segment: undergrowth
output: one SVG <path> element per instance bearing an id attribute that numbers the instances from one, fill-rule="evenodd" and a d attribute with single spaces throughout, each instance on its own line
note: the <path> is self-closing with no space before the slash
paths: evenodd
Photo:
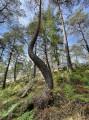
<path id="1" fill-rule="evenodd" d="M 25 84 L 25 80 L 23 79 L 21 79 L 15 83 L 8 83 L 5 90 L 0 90 L 0 118 L 8 119 L 7 118 L 9 114 L 13 120 L 38 120 L 39 118 L 39 114 L 35 116 L 35 112 L 36 112 L 35 108 L 34 108 L 30 110 L 28 108 L 30 101 L 32 97 L 32 96 L 36 95 L 37 96 L 40 92 L 41 94 L 44 87 L 44 82 L 41 81 L 39 77 L 39 79 L 38 82 L 34 84 L 34 86 L 31 92 L 24 98 L 20 98 L 20 97 L 26 89 L 28 87 Z M 64 103 L 62 102 L 61 104 L 61 99 L 63 99 L 65 98 L 65 102 L 66 101 L 78 100 L 77 99 L 82 101 L 86 103 L 89 103 L 89 74 L 88 65 L 87 68 L 83 67 L 74 68 L 74 71 L 72 73 L 68 73 L 68 71 L 62 71 L 55 73 L 57 74 L 53 73 L 54 84 L 53 95 L 55 95 L 55 101 L 53 105 L 54 108 L 54 106 L 59 109 Z M 1 89 L 1 84 L 0 87 Z M 16 111 L 15 109 L 16 107 Z M 61 95 L 61 98 L 60 97 Z"/>

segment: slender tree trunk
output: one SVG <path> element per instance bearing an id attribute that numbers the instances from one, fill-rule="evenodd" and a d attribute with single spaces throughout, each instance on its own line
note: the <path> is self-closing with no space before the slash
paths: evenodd
<path id="1" fill-rule="evenodd" d="M 33 76 L 35 79 L 36 73 L 36 64 L 34 62 L 34 71 Z M 35 56 L 36 54 L 37 48 L 37 44 L 35 44 Z"/>
<path id="2" fill-rule="evenodd" d="M 66 55 L 67 59 L 67 63 L 69 71 L 72 72 L 73 70 L 70 56 L 69 51 L 68 43 L 67 38 L 65 27 L 63 18 L 62 13 L 60 8 L 60 4 L 59 4 L 58 0 L 56 0 L 59 8 L 59 12 L 60 16 L 63 29 L 64 40 L 65 46 Z"/>
<path id="3" fill-rule="evenodd" d="M 34 54 L 33 49 L 34 46 L 38 36 L 40 28 L 41 18 L 41 0 L 39 0 L 39 12 L 38 23 L 37 28 L 32 40 L 31 41 L 28 48 L 28 52 L 29 56 L 40 70 L 42 73 L 45 79 L 46 85 L 46 89 L 44 90 L 48 90 L 51 89 L 49 90 L 53 89 L 53 81 L 51 73 L 49 69 L 45 63 L 36 55 Z"/>
<path id="4" fill-rule="evenodd" d="M 59 56 L 57 54 L 57 45 L 54 51 L 55 59 L 57 63 L 58 69 L 60 64 L 59 60 Z"/>
<path id="5" fill-rule="evenodd" d="M 80 31 L 82 35 L 84 41 L 86 45 L 86 49 L 88 52 L 89 54 L 89 46 L 86 40 L 83 32 L 79 24 Z"/>
<path id="6" fill-rule="evenodd" d="M 2 51 L 0 57 L 0 61 L 2 59 L 2 55 L 3 55 L 4 48 L 2 48 Z"/>
<path id="7" fill-rule="evenodd" d="M 17 62 L 17 57 L 15 62 L 14 69 L 14 80 L 16 83 L 16 74 Z"/>
<path id="8" fill-rule="evenodd" d="M 9 57 L 8 62 L 4 76 L 3 84 L 2 89 L 5 89 L 6 81 L 8 71 L 11 59 L 12 53 L 13 52 L 10 52 L 10 56 Z"/>
<path id="9" fill-rule="evenodd" d="M 76 55 L 76 63 L 78 66 L 78 57 Z"/>
<path id="10" fill-rule="evenodd" d="M 47 42 L 45 38 L 45 36 L 43 36 L 44 44 L 44 51 L 46 59 L 46 63 L 50 71 L 51 71 L 50 65 L 48 60 L 47 47 Z"/>
<path id="11" fill-rule="evenodd" d="M 33 76 L 35 79 L 36 75 L 36 65 L 34 63 L 34 71 Z"/>

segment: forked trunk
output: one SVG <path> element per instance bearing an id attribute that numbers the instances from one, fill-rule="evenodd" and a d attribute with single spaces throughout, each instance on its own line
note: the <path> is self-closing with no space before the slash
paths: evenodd
<path id="1" fill-rule="evenodd" d="M 50 90 L 53 89 L 53 81 L 51 73 L 49 69 L 45 63 L 36 55 L 35 54 L 33 51 L 33 49 L 37 39 L 39 33 L 41 20 L 41 0 L 39 0 L 39 10 L 38 23 L 37 28 L 32 40 L 31 41 L 28 48 L 28 52 L 29 56 L 38 68 L 39 68 L 43 75 L 46 83 L 46 90 Z"/>
<path id="2" fill-rule="evenodd" d="M 63 18 L 62 13 L 60 8 L 60 4 L 59 4 L 58 0 L 56 0 L 58 5 L 59 11 L 60 16 L 63 29 L 64 41 L 65 45 L 65 49 L 67 61 L 68 68 L 71 73 L 73 70 L 70 56 L 69 51 L 68 43 L 67 38 L 65 27 Z"/>

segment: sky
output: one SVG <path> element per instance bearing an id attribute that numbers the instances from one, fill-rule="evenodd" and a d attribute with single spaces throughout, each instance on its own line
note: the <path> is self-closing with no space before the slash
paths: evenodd
<path id="1" fill-rule="evenodd" d="M 26 13 L 26 17 L 25 18 L 21 17 L 19 18 L 19 20 L 22 25 L 27 26 L 33 19 L 34 18 L 34 13 L 37 12 L 38 9 L 37 9 L 37 7 L 35 9 L 34 8 L 33 9 L 30 9 L 31 7 L 30 5 L 29 6 L 27 4 L 30 4 L 30 3 L 28 3 L 29 0 L 20 0 L 22 4 L 21 7 L 23 9 L 25 10 Z M 47 8 L 48 5 L 48 0 L 45 0 L 45 2 L 43 3 L 45 7 L 45 9 Z M 34 4 L 32 6 L 34 6 Z M 27 4 L 26 3 L 27 3 Z"/>
<path id="2" fill-rule="evenodd" d="M 26 13 L 26 17 L 19 17 L 19 21 L 23 26 L 27 26 L 31 22 L 34 16 L 34 12 L 37 12 L 38 9 L 36 8 L 36 9 L 34 9 L 31 11 L 31 9 L 30 9 L 32 7 L 30 4 L 30 3 L 28 3 L 29 0 L 20 0 L 22 2 L 21 9 L 24 9 Z M 68 37 L 69 46 L 71 46 L 72 44 L 76 43 L 76 38 L 72 36 L 71 37 L 70 36 Z M 4 32 L 8 31 L 8 27 L 6 26 L 6 24 L 2 24 L 0 28 L 0 33 L 4 33 Z M 48 7 L 48 2 L 49 0 L 45 0 L 45 2 L 43 3 L 45 7 L 43 8 L 46 9 Z M 84 10 L 85 13 L 89 12 L 89 7 L 87 9 Z M 66 15 L 63 15 L 64 19 L 66 18 Z M 74 10 L 75 11 L 75 9 Z M 29 5 L 28 5 L 29 4 Z M 33 5 L 34 6 L 34 5 Z"/>

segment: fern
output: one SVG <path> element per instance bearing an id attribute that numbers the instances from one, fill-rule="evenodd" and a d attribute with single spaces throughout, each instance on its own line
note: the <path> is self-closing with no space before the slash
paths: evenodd
<path id="1" fill-rule="evenodd" d="M 89 98 L 83 97 L 79 98 L 85 102 L 89 102 Z"/>
<path id="2" fill-rule="evenodd" d="M 6 112 L 4 109 L 0 112 L 0 119 L 3 118 L 5 118 L 6 119 L 9 114 L 11 115 L 13 111 L 16 107 L 22 103 L 22 101 L 19 102 L 15 104 L 10 107 L 9 108 Z"/>
<path id="3" fill-rule="evenodd" d="M 79 98 L 79 99 L 85 95 L 77 94 L 73 96 L 72 95 L 71 99 Z"/>
<path id="4" fill-rule="evenodd" d="M 17 118 L 13 119 L 14 120 L 37 120 L 37 118 L 34 118 L 35 111 L 33 110 L 29 112 L 30 111 L 28 111 L 21 116 Z"/>
<path id="5" fill-rule="evenodd" d="M 89 89 L 89 86 L 84 86 L 83 88 Z"/>
<path id="6" fill-rule="evenodd" d="M 76 90 L 71 88 L 73 87 L 69 86 L 71 85 L 65 84 L 65 89 L 64 87 L 65 91 L 65 94 L 68 99 L 72 99 L 72 98 L 74 94 L 73 92 Z"/>

